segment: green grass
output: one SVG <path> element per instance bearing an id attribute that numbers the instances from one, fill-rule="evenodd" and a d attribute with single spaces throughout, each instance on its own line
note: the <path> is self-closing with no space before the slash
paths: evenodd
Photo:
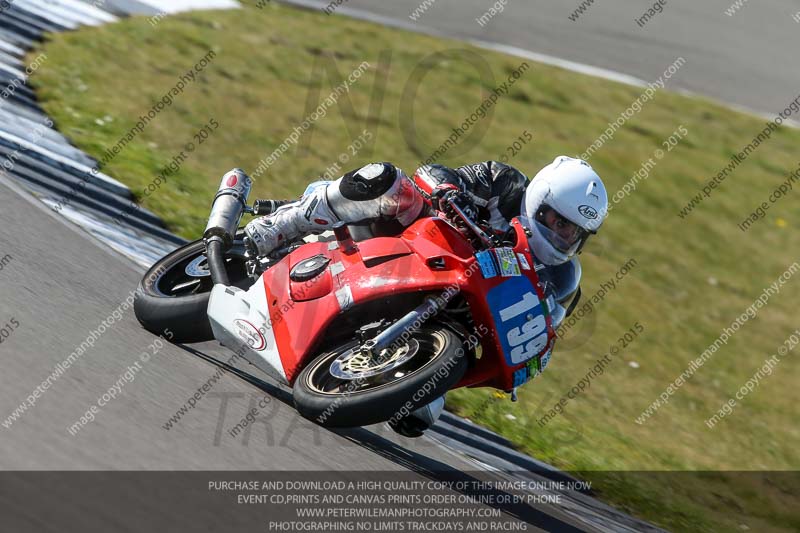
<path id="1" fill-rule="evenodd" d="M 746 477 L 729 473 L 618 475 L 612 471 L 668 471 L 797 470 L 800 463 L 797 399 L 798 366 L 791 356 L 713 430 L 703 424 L 753 374 L 795 327 L 799 279 L 792 280 L 644 425 L 633 421 L 798 255 L 797 211 L 792 192 L 745 234 L 736 227 L 797 166 L 800 132 L 783 129 L 762 146 L 685 221 L 675 216 L 705 181 L 718 172 L 764 126 L 762 121 L 702 100 L 661 92 L 590 159 L 613 194 L 681 124 L 690 133 L 616 209 L 583 255 L 585 294 L 590 295 L 631 257 L 639 264 L 584 323 L 596 322 L 590 335 L 576 328 L 556 351 L 547 372 L 520 390 L 520 402 L 486 401 L 490 391 L 458 391 L 449 396 L 450 408 L 509 437 L 519 448 L 565 469 L 584 472 L 602 498 L 675 531 L 783 531 L 800 529 L 800 512 L 789 503 L 790 481 L 770 473 Z M 252 171 L 319 102 L 306 109 L 306 99 L 313 88 L 323 100 L 337 82 L 312 67 L 333 64 L 345 76 L 366 60 L 372 66 L 349 92 L 353 107 L 336 106 L 301 139 L 304 149 L 293 148 L 256 181 L 253 198 L 293 197 L 334 162 L 364 127 L 375 136 L 374 150 L 362 150 L 345 165 L 348 169 L 373 160 L 390 160 L 411 172 L 475 109 L 493 86 L 464 61 L 448 60 L 422 78 L 414 105 L 419 149 L 409 148 L 400 129 L 402 93 L 412 71 L 428 54 L 465 45 L 336 17 L 271 5 L 267 8 L 166 17 L 155 29 L 142 19 L 52 36 L 43 46 L 48 58 L 32 79 L 43 106 L 61 130 L 78 146 L 100 159 L 208 49 L 217 52 L 212 64 L 103 170 L 129 185 L 146 207 L 161 215 L 174 230 L 189 239 L 199 236 L 220 176 L 234 165 Z M 457 157 L 452 150 L 439 162 L 454 165 L 496 157 L 527 128 L 536 138 L 511 162 L 531 175 L 559 154 L 580 154 L 640 93 L 639 89 L 535 63 L 498 103 L 482 142 Z M 559 416 L 541 429 L 535 421 L 588 372 L 595 360 L 638 320 L 647 330 Z M 221 125 L 158 191 L 147 197 L 140 193 L 212 117 Z M 467 48 L 487 61 L 498 83 L 522 62 L 519 58 Z M 380 111 L 367 116 L 375 80 L 387 76 Z M 380 61 L 380 51 L 392 49 L 390 63 Z M 575 337 L 589 337 L 576 347 Z"/>

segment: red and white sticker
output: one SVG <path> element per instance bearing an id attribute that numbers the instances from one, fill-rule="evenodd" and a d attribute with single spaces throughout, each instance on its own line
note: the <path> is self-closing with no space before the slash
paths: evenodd
<path id="1" fill-rule="evenodd" d="M 261 331 L 251 323 L 249 321 L 241 319 L 235 319 L 233 322 L 237 335 L 252 349 L 256 351 L 263 350 L 266 346 L 266 341 Z"/>

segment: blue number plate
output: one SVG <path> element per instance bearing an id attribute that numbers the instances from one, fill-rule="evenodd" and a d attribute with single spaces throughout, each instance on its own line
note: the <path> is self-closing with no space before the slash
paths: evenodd
<path id="1" fill-rule="evenodd" d="M 538 356 L 547 348 L 549 339 L 546 322 L 548 311 L 545 303 L 540 301 L 535 288 L 526 276 L 515 276 L 490 290 L 487 296 L 487 301 L 495 322 L 495 326 L 502 345 L 507 364 L 511 366 L 516 366 Z"/>

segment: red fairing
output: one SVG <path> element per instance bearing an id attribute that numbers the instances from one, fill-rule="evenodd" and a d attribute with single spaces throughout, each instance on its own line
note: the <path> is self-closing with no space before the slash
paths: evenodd
<path id="1" fill-rule="evenodd" d="M 433 291 L 460 285 L 463 269 L 473 260 L 470 247 L 454 234 L 455 247 L 442 237 L 442 233 L 455 231 L 440 220 L 428 219 L 417 222 L 399 238 L 387 237 L 360 242 L 353 253 L 347 254 L 338 246 L 331 250 L 328 242 L 307 244 L 296 250 L 278 264 L 266 271 L 263 277 L 266 291 L 270 317 L 287 379 L 292 383 L 307 359 L 315 355 L 313 351 L 330 324 L 339 314 L 371 300 L 405 292 Z M 290 269 L 301 261 L 316 255 L 324 255 L 331 261 L 323 273 L 305 282 L 288 282 Z M 424 257 L 445 256 L 449 263 L 459 267 L 446 271 L 435 271 L 428 266 Z M 414 245 L 416 238 L 424 251 L 423 257 Z M 430 240 L 419 238 L 421 233 L 427 233 Z M 312 293 L 316 298 L 306 299 Z"/>
<path id="2" fill-rule="evenodd" d="M 506 277 L 484 278 L 476 260 L 474 250 L 450 225 L 437 218 L 424 218 L 415 222 L 398 237 L 382 237 L 360 242 L 349 253 L 335 242 L 306 243 L 263 274 L 270 319 L 287 380 L 292 384 L 303 367 L 316 355 L 330 325 L 339 315 L 375 299 L 389 299 L 404 293 L 440 292 L 447 288 L 458 288 L 466 297 L 471 307 L 475 324 L 484 324 L 487 331 L 480 338 L 483 354 L 468 371 L 459 386 L 492 386 L 504 390 L 513 388 L 513 372 L 526 365 L 507 365 L 502 344 L 498 338 L 491 310 L 487 306 L 486 296 L 491 289 L 510 279 Z M 324 271 L 308 281 L 289 281 L 292 268 L 300 262 L 317 255 L 325 256 L 330 261 Z M 544 299 L 535 272 L 531 267 L 523 272 L 535 288 L 539 299 Z M 529 263 L 533 265 L 523 233 L 515 252 L 527 254 Z M 552 345 L 554 333 L 547 315 L 548 346 Z"/>

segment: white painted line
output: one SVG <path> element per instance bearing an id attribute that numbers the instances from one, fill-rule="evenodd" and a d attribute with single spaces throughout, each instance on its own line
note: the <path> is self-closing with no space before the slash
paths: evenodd
<path id="1" fill-rule="evenodd" d="M 75 20 L 74 17 L 64 17 L 41 2 L 30 0 L 15 0 L 15 4 L 21 8 L 35 15 L 43 18 L 48 21 L 57 23 L 69 29 L 76 29 L 81 22 Z"/>
<path id="2" fill-rule="evenodd" d="M 648 82 L 637 77 L 608 69 L 572 61 L 500 43 L 474 39 L 467 39 L 432 28 L 400 19 L 372 13 L 362 9 L 344 6 L 336 7 L 336 13 L 362 20 L 419 33 L 452 39 L 459 39 L 480 48 L 491 50 L 531 60 L 587 75 L 638 87 L 646 87 Z M 721 101 L 714 98 L 683 89 L 675 91 L 693 98 L 702 97 L 713 103 L 747 114 L 761 118 L 772 120 L 774 116 L 730 103 Z M 317 0 L 278 0 L 279 2 L 322 11 L 330 3 Z M 800 128 L 800 121 L 788 120 L 783 123 L 794 128 Z"/>
<path id="3" fill-rule="evenodd" d="M 382 15 L 375 14 L 361 9 L 344 6 L 339 6 L 335 12 L 346 16 L 401 29 L 440 37 L 461 39 L 477 47 L 500 52 L 532 60 L 589 75 L 640 87 L 647 87 L 647 82 L 638 78 L 611 70 L 562 59 L 552 56 L 494 42 L 472 39 L 465 39 L 416 23 Z M 327 7 L 328 2 L 313 0 L 278 0 L 281 2 L 308 8 L 322 10 Z"/>
<path id="4" fill-rule="evenodd" d="M 0 130 L 0 137 L 8 140 L 21 146 L 24 150 L 28 150 L 39 154 L 58 163 L 75 169 L 86 174 L 92 174 L 91 168 L 76 161 L 51 151 L 35 143 L 30 142 L 22 138 L 7 132 Z M 129 190 L 127 186 L 105 174 L 98 172 L 94 175 L 98 185 L 116 194 L 128 196 Z"/>
<path id="5" fill-rule="evenodd" d="M 176 13 L 181 11 L 196 10 L 225 9 L 236 9 L 241 7 L 237 1 L 233 0 L 137 0 L 142 4 L 151 6 L 161 12 L 166 13 Z"/>
<path id="6" fill-rule="evenodd" d="M 25 54 L 25 50 L 5 41 L 0 40 L 0 50 L 10 55 L 15 56 L 19 58 L 23 57 Z"/>
<path id="7" fill-rule="evenodd" d="M 470 39 L 466 41 L 478 47 L 535 61 L 564 69 L 629 85 L 640 87 L 647 87 L 648 82 L 639 78 L 611 70 L 559 58 L 508 45 L 475 39 Z"/>
<path id="8" fill-rule="evenodd" d="M 76 209 L 69 205 L 62 205 L 59 209 L 59 214 L 109 248 L 123 255 L 146 270 L 165 255 L 177 248 L 177 244 L 171 243 L 124 225 L 118 226 L 105 222 L 101 218 L 97 217 L 88 209 Z M 39 200 L 53 211 L 61 202 L 53 198 L 47 197 L 39 197 Z"/>
<path id="9" fill-rule="evenodd" d="M 88 4 L 75 0 L 15 0 L 16 4 L 21 8 L 28 10 L 47 19 L 67 27 L 74 27 L 79 24 L 92 25 L 99 25 L 104 23 L 117 21 L 116 17 L 103 10 Z"/>
<path id="10" fill-rule="evenodd" d="M 729 103 L 720 101 L 710 97 L 684 89 L 677 89 L 676 92 L 682 95 L 694 98 L 704 98 L 718 105 L 723 106 L 740 113 L 750 115 L 770 121 L 774 120 L 776 115 L 767 113 L 736 104 Z M 800 121 L 791 118 L 783 120 L 783 125 L 796 129 L 800 129 Z"/>
<path id="11" fill-rule="evenodd" d="M 27 84 L 27 77 L 24 71 L 20 70 L 12 65 L 4 63 L 0 63 L 0 69 L 8 73 L 14 77 L 20 80 L 23 84 Z"/>

